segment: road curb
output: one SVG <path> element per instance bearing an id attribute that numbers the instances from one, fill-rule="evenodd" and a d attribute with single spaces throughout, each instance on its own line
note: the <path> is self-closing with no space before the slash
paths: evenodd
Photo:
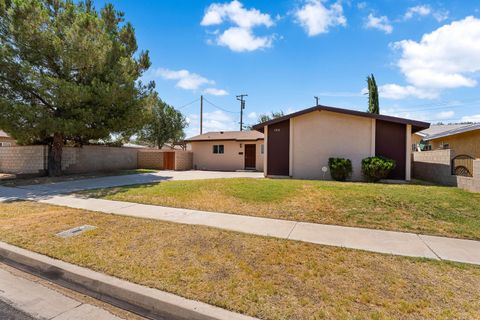
<path id="1" fill-rule="evenodd" d="M 52 258 L 17 247 L 0 241 L 0 261 L 6 264 L 43 278 L 60 285 L 95 298 L 150 319 L 183 319 L 206 320 L 253 320 L 253 318 L 204 303 L 184 298 L 170 293 L 139 285 Z"/>

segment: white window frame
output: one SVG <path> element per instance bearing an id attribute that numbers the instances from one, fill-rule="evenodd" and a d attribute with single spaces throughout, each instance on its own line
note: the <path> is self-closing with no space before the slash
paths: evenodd
<path id="1" fill-rule="evenodd" d="M 212 148 L 212 153 L 215 154 L 224 154 L 225 148 L 223 144 L 219 144 L 217 145 L 213 145 Z M 215 152 L 215 149 L 217 149 L 217 152 Z"/>

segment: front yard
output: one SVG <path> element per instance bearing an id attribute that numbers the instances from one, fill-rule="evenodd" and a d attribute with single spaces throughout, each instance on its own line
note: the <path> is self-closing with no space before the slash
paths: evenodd
<path id="1" fill-rule="evenodd" d="M 131 186 L 85 192 L 84 195 L 107 199 L 193 209 L 320 223 L 402 231 L 474 239 L 480 239 L 480 194 L 474 194 L 455 188 L 418 185 L 398 185 L 295 180 L 257 179 L 215 179 L 217 180 L 172 181 L 149 185 Z"/>
<path id="2" fill-rule="evenodd" d="M 242 234 L 204 227 L 117 216 L 30 202 L 0 203 L 0 240 L 59 259 L 118 277 L 239 312 L 265 319 L 412 319 L 425 318 L 448 319 L 474 319 L 480 314 L 480 267 L 475 266 L 385 255 Z M 55 233 L 84 224 L 95 225 L 97 229 L 66 239 L 57 237 Z M 272 194 L 284 194 L 294 191 L 280 188 Z M 258 193 L 259 200 L 275 197 Z M 248 200 L 249 190 L 238 195 Z M 241 180 L 235 183 L 247 183 Z"/>

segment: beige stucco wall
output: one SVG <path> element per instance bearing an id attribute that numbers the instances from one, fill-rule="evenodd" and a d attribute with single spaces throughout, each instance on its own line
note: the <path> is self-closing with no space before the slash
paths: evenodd
<path id="1" fill-rule="evenodd" d="M 362 159 L 374 155 L 374 151 L 375 135 L 374 131 L 375 127 L 373 119 L 323 111 L 320 112 L 316 111 L 293 118 L 291 122 L 291 128 L 292 132 L 291 137 L 293 144 L 291 149 L 293 153 L 291 166 L 292 170 L 291 174 L 293 178 L 308 179 L 323 179 L 322 167 L 328 167 L 328 159 L 331 157 L 339 157 L 351 159 L 353 168 L 352 180 L 362 180 L 361 165 Z M 331 179 L 330 174 L 326 173 L 324 179 Z"/>
<path id="2" fill-rule="evenodd" d="M 203 141 L 191 142 L 191 149 L 193 153 L 193 168 L 200 170 L 212 170 L 227 171 L 244 170 L 244 149 L 245 144 L 256 144 L 256 169 L 259 171 L 263 171 L 264 163 L 264 156 L 261 152 L 261 145 L 264 143 L 262 139 L 257 141 Z M 224 144 L 224 154 L 213 154 L 213 145 L 219 145 Z"/>
<path id="3" fill-rule="evenodd" d="M 477 130 L 469 132 L 463 133 L 441 138 L 430 140 L 429 142 L 432 146 L 433 150 L 441 148 L 445 144 L 449 144 L 449 148 L 455 151 L 456 155 L 468 155 L 480 159 L 480 130 Z"/>

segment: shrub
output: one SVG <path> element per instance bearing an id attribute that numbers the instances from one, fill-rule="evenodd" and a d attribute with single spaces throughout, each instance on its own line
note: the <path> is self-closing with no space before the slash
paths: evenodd
<path id="1" fill-rule="evenodd" d="M 387 177 L 390 172 L 397 166 L 394 160 L 389 159 L 382 157 L 370 157 L 362 160 L 362 172 L 368 181 L 375 182 Z"/>
<path id="2" fill-rule="evenodd" d="M 352 172 L 352 165 L 351 160 L 342 158 L 329 158 L 329 162 L 328 163 L 330 171 L 330 173 L 333 179 L 339 181 L 344 181 L 348 178 L 349 178 Z"/>

